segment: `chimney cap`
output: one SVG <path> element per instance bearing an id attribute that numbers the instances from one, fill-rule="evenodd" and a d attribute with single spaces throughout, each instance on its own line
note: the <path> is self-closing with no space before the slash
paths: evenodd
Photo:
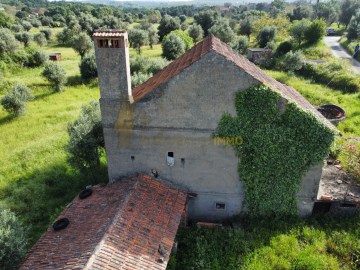
<path id="1" fill-rule="evenodd" d="M 95 37 L 117 37 L 124 36 L 124 35 L 126 32 L 126 30 L 110 29 L 99 29 L 94 31 L 92 36 Z"/>

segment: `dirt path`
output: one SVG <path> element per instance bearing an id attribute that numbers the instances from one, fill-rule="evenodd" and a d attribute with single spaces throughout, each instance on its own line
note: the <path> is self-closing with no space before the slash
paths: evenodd
<path id="1" fill-rule="evenodd" d="M 351 65 L 353 70 L 357 73 L 360 74 L 360 62 L 352 58 L 352 56 L 340 45 L 339 41 L 341 37 L 337 36 L 326 36 L 324 39 L 324 40 L 326 44 L 332 51 L 333 55 L 337 58 L 345 59 L 349 61 Z"/>

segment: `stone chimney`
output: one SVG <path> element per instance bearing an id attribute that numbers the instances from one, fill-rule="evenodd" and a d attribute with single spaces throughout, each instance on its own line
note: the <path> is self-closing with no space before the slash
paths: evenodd
<path id="1" fill-rule="evenodd" d="M 100 89 L 100 103 L 104 128 L 107 127 L 113 127 L 119 115 L 121 104 L 127 105 L 133 103 L 131 84 L 128 35 L 126 31 L 116 30 L 98 30 L 93 33 L 96 61 L 98 73 Z"/>

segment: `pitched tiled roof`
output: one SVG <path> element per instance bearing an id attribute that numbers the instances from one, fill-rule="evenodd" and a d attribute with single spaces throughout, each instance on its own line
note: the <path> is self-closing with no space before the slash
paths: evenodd
<path id="1" fill-rule="evenodd" d="M 320 113 L 301 95 L 293 88 L 279 82 L 270 76 L 266 74 L 263 70 L 235 51 L 229 46 L 213 35 L 209 35 L 209 36 L 182 55 L 141 85 L 136 86 L 133 90 L 133 98 L 135 102 L 140 100 L 156 88 L 183 71 L 183 70 L 202 58 L 206 54 L 213 51 L 231 61 L 239 68 L 248 74 L 260 83 L 267 85 L 274 90 L 279 92 L 283 97 L 294 102 L 303 109 L 311 111 L 319 120 L 332 129 L 335 127 Z"/>
<path id="2" fill-rule="evenodd" d="M 28 254 L 25 261 L 20 268 L 21 270 L 62 269 L 153 269 L 161 270 L 166 268 L 172 246 L 185 206 L 187 194 L 182 191 L 162 183 L 146 175 L 140 175 L 111 184 L 104 187 L 98 186 L 93 187 L 93 192 L 91 196 L 81 201 L 78 197 L 61 213 L 60 217 L 67 217 L 70 222 L 67 228 L 56 232 L 50 227 L 33 247 Z M 164 262 L 160 262 L 159 258 L 163 256 Z"/>

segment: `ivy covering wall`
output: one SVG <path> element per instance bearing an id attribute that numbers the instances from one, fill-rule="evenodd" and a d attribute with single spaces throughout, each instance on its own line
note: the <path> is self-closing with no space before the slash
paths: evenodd
<path id="1" fill-rule="evenodd" d="M 314 115 L 299 108 L 294 104 L 283 99 L 281 95 L 264 85 L 258 85 L 239 92 L 236 96 L 235 104 L 237 113 L 236 118 L 228 114 L 223 115 L 213 136 L 225 138 L 242 136 L 243 140 L 243 145 L 234 144 L 233 146 L 239 159 L 238 170 L 239 176 L 244 185 L 245 197 L 244 202 L 251 216 L 272 216 L 291 215 L 297 213 L 296 194 L 299 189 L 302 178 L 312 165 L 322 161 L 328 154 L 335 135 L 333 131 L 318 120 Z"/>

